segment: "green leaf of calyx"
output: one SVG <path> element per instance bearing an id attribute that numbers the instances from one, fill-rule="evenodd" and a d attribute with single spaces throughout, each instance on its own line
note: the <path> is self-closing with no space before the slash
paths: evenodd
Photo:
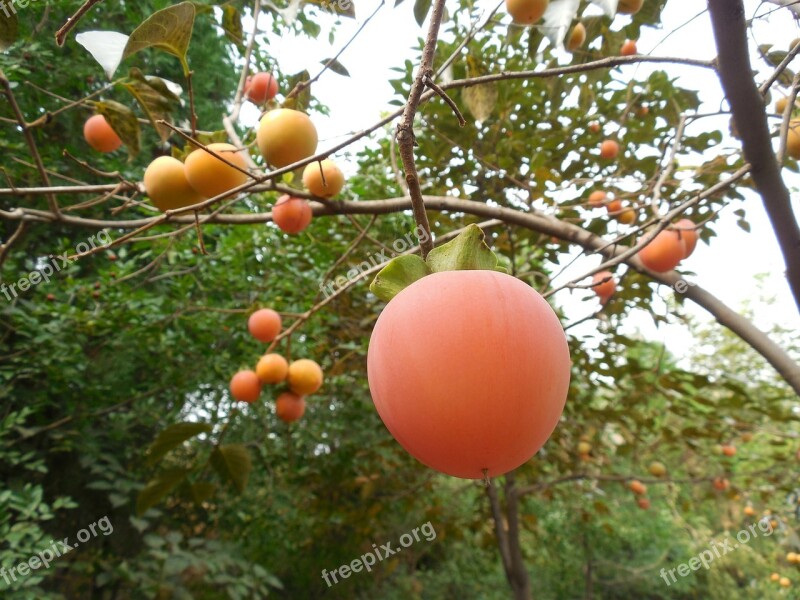
<path id="1" fill-rule="evenodd" d="M 404 255 L 393 259 L 382 269 L 378 272 L 370 286 L 370 291 L 383 301 L 388 302 L 404 289 L 416 281 L 432 272 L 424 260 L 417 255 Z"/>
<path id="2" fill-rule="evenodd" d="M 189 72 L 188 62 L 186 58 L 189 44 L 191 39 L 196 11 L 193 2 L 184 2 L 158 11 L 145 20 L 130 36 L 123 54 L 123 60 L 139 51 L 151 47 L 158 48 L 177 57 L 181 62 L 186 76 Z"/>
<path id="3" fill-rule="evenodd" d="M 238 444 L 230 444 L 216 447 L 212 453 L 210 460 L 211 465 L 222 479 L 232 482 L 237 491 L 241 493 L 246 487 L 250 472 L 252 469 L 252 463 L 249 452 L 245 446 Z"/>
<path id="4" fill-rule="evenodd" d="M 427 264 L 432 272 L 463 270 L 498 270 L 497 257 L 487 245 L 483 231 L 476 224 L 471 224 L 453 240 L 432 250 L 427 257 Z"/>
<path id="5" fill-rule="evenodd" d="M 201 433 L 208 433 L 213 429 L 211 425 L 207 423 L 189 422 L 182 422 L 170 426 L 160 432 L 148 451 L 147 463 L 152 465 L 161 459 L 170 451 L 190 439 Z"/>

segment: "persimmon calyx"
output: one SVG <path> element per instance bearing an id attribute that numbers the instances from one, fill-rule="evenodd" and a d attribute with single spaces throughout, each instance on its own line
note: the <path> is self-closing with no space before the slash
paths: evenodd
<path id="1" fill-rule="evenodd" d="M 370 286 L 370 291 L 383 301 L 388 302 L 404 289 L 421 278 L 434 272 L 465 270 L 493 270 L 506 273 L 506 269 L 498 265 L 498 258 L 485 242 L 485 234 L 476 224 L 470 224 L 454 239 L 432 250 L 425 261 L 417 255 L 406 255 L 394 258 L 376 275 Z"/>

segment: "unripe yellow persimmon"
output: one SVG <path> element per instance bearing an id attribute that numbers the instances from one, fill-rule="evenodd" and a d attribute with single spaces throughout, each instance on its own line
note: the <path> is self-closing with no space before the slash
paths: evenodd
<path id="1" fill-rule="evenodd" d="M 316 128 L 308 116 L 304 113 L 296 110 L 281 108 L 266 113 L 261 119 L 257 134 L 257 142 L 260 150 L 266 161 L 272 166 L 281 168 L 312 156 L 316 151 L 318 140 Z"/>
<path id="2" fill-rule="evenodd" d="M 587 34 L 585 26 L 581 23 L 577 23 L 569 34 L 566 46 L 569 51 L 573 51 L 583 46 L 586 40 Z"/>
<path id="3" fill-rule="evenodd" d="M 203 196 L 191 187 L 187 178 L 184 164 L 177 159 L 169 156 L 161 156 L 152 161 L 145 171 L 144 178 L 144 186 L 147 194 L 155 206 L 163 212 L 195 204 L 203 200 Z"/>
<path id="4" fill-rule="evenodd" d="M 323 372 L 321 368 L 315 361 L 308 359 L 301 359 L 293 362 L 289 365 L 288 378 L 288 383 L 290 388 L 295 394 L 302 395 L 306 395 L 316 392 L 321 387 L 323 380 Z"/>
<path id="5" fill-rule="evenodd" d="M 249 179 L 246 173 L 247 163 L 241 150 L 230 144 L 224 143 L 211 143 L 207 148 L 227 161 L 245 171 L 241 171 L 228 164 L 201 148 L 194 151 L 186 158 L 185 166 L 187 178 L 191 186 L 198 192 L 207 198 L 211 198 L 225 193 L 245 183 Z"/>
<path id="6" fill-rule="evenodd" d="M 309 192 L 315 196 L 322 198 L 331 198 L 335 196 L 342 190 L 345 181 L 344 175 L 339 167 L 331 159 L 325 159 L 319 162 L 310 163 L 304 170 L 303 175 L 303 181 L 304 185 Z"/>

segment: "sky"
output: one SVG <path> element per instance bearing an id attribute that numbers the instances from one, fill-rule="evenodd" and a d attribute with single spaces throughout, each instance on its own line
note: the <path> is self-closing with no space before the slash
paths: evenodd
<path id="1" fill-rule="evenodd" d="M 784 263 L 759 197 L 749 191 L 744 202 L 732 202 L 721 214 L 721 220 L 714 226 L 718 235 L 710 247 L 701 241 L 692 256 L 681 266 L 687 270 L 686 280 L 701 285 L 737 311 L 747 302 L 756 313 L 756 325 L 763 329 L 778 324 L 800 330 L 800 317 L 783 274 Z M 330 109 L 330 117 L 315 115 L 314 120 L 320 133 L 320 150 L 341 140 L 350 133 L 371 125 L 392 108 L 388 103 L 394 96 L 388 81 L 398 75 L 391 69 L 416 58 L 417 41 L 426 32 L 413 19 L 413 0 L 407 0 L 395 8 L 393 0 L 387 0 L 370 22 L 341 56 L 340 61 L 351 72 L 349 78 L 327 71 L 313 87 L 313 94 Z M 645 29 L 638 43 L 639 53 L 709 59 L 715 56 L 714 40 L 707 12 L 686 23 L 706 7 L 704 2 L 688 3 L 683 0 L 671 0 L 664 11 L 662 29 Z M 283 36 L 277 40 L 268 35 L 267 52 L 284 73 L 294 73 L 306 69 L 316 75 L 323 60 L 334 55 L 379 4 L 374 0 L 356 0 L 356 21 L 346 19 L 336 33 L 334 44 L 330 45 L 324 28 L 317 42 L 304 37 Z M 772 12 L 768 17 L 756 20 L 750 45 L 774 43 L 776 49 L 787 50 L 790 41 L 800 36 L 800 29 L 788 10 L 749 0 L 745 0 L 747 18 Z M 664 343 L 677 356 L 691 355 L 693 340 L 684 326 L 679 324 L 655 327 L 650 316 L 641 311 L 626 319 L 622 332 L 630 334 L 638 333 L 648 339 Z M 702 112 L 717 111 L 724 104 L 719 82 L 707 70 L 669 65 L 669 73 L 680 76 L 679 84 L 699 91 L 703 103 Z M 565 290 L 557 294 L 555 300 L 565 312 L 566 324 L 596 310 L 596 301 L 584 302 L 589 292 Z M 723 145 L 736 149 L 738 142 L 728 136 L 728 117 L 701 119 L 694 127 L 721 130 L 725 136 Z M 599 257 L 581 258 L 554 283 L 563 283 L 582 274 L 599 263 Z M 733 211 L 741 206 L 746 211 L 752 232 L 746 233 L 737 226 Z M 786 181 L 790 186 L 795 213 L 800 214 L 797 190 L 800 180 L 796 175 L 788 174 Z M 641 66 L 623 68 L 622 74 L 642 78 L 655 67 Z M 704 321 L 714 320 L 703 309 L 687 302 L 686 311 Z M 259 116 L 256 107 L 246 106 L 242 114 L 243 123 L 254 124 Z M 579 335 L 593 332 L 597 324 L 590 321 L 570 331 Z M 476 5 L 489 11 L 496 5 L 496 0 L 479 0 Z M 755 277 L 765 274 L 763 294 L 756 288 Z M 669 298 L 673 291 L 662 286 L 657 290 L 662 297 Z M 766 305 L 761 296 L 775 297 L 774 305 Z M 617 27 L 623 26 L 627 18 L 617 18 Z M 260 27 L 270 30 L 266 17 Z M 655 307 L 661 314 L 666 310 L 665 305 Z M 343 164 L 346 173 L 353 168 Z"/>

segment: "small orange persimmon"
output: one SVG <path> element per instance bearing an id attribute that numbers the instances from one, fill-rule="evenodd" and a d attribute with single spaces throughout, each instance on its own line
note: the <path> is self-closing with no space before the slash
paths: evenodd
<path id="1" fill-rule="evenodd" d="M 263 384 L 274 384 L 279 383 L 285 380 L 288 374 L 288 362 L 284 357 L 276 353 L 272 353 L 262 356 L 259 360 L 256 367 L 256 373 Z"/>
<path id="2" fill-rule="evenodd" d="M 255 402 L 259 397 L 261 390 L 261 383 L 254 371 L 250 370 L 241 370 L 234 375 L 230 382 L 230 391 L 233 398 L 239 401 L 250 403 Z"/>
<path id="3" fill-rule="evenodd" d="M 305 401 L 303 397 L 294 393 L 288 392 L 284 392 L 277 397 L 276 402 L 276 413 L 278 417 L 285 422 L 290 423 L 299 420 L 303 415 L 305 411 Z"/>
<path id="4" fill-rule="evenodd" d="M 300 198 L 290 196 L 286 194 L 278 199 L 277 203 L 273 206 L 272 215 L 273 222 L 285 233 L 294 234 L 302 232 L 310 224 L 313 215 L 311 207 L 307 200 Z"/>
<path id="5" fill-rule="evenodd" d="M 89 118 L 84 125 L 84 136 L 88 144 L 97 151 L 106 153 L 116 151 L 122 144 L 122 140 L 114 130 L 102 114 L 96 114 Z"/>
<path id="6" fill-rule="evenodd" d="M 266 343 L 272 342 L 278 335 L 281 331 L 282 323 L 280 314 L 271 309 L 264 308 L 256 311 L 251 314 L 248 319 L 248 329 L 252 336 L 259 341 Z"/>
<path id="7" fill-rule="evenodd" d="M 297 394 L 304 395 L 313 393 L 319 390 L 323 382 L 323 372 L 321 368 L 315 361 L 308 359 L 300 359 L 290 363 L 288 371 L 288 383 L 291 390 Z"/>

